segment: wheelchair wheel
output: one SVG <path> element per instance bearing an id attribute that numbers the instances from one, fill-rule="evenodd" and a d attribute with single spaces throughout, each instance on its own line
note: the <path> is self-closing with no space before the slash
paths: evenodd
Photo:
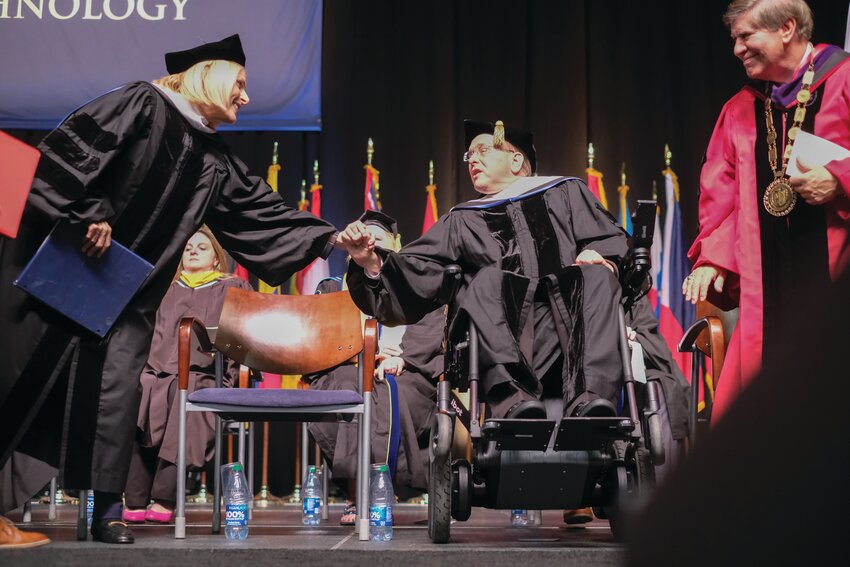
<path id="1" fill-rule="evenodd" d="M 622 540 L 623 532 L 622 503 L 626 498 L 629 483 L 626 462 L 626 443 L 622 441 L 614 441 L 610 446 L 614 461 L 610 470 L 606 484 L 604 488 L 609 503 L 594 510 L 595 514 L 600 518 L 609 520 L 610 528 L 616 540 Z"/>
<path id="2" fill-rule="evenodd" d="M 665 463 L 666 458 L 662 436 L 662 429 L 661 416 L 655 413 L 647 419 L 648 446 L 650 450 L 653 464 L 659 466 Z"/>
<path id="3" fill-rule="evenodd" d="M 614 445 L 616 458 L 612 474 L 612 485 L 613 499 L 610 505 L 605 507 L 604 511 L 608 518 L 613 535 L 619 542 L 624 539 L 628 523 L 637 513 L 640 508 L 648 499 L 654 486 L 654 470 L 650 451 L 641 444 L 628 444 L 618 441 Z"/>
<path id="4" fill-rule="evenodd" d="M 471 514 L 472 482 L 472 476 L 469 463 L 465 460 L 456 460 L 452 465 L 452 487 L 451 510 L 451 516 L 458 521 L 464 521 L 468 520 Z"/>
<path id="5" fill-rule="evenodd" d="M 451 442 L 453 434 L 453 420 L 449 415 L 437 413 L 432 423 L 430 451 L 430 481 L 428 505 L 428 532 L 432 543 L 445 543 L 449 541 L 452 503 L 452 469 L 450 456 Z"/>

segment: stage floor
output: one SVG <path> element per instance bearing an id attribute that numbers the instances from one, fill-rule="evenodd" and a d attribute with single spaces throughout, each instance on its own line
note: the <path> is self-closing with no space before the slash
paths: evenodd
<path id="1" fill-rule="evenodd" d="M 2 566 L 145 565 L 150 567 L 202 565 L 206 567 L 245 565 L 256 567 L 268 565 L 401 565 L 405 566 L 452 564 L 529 566 L 564 565 L 598 566 L 623 565 L 625 552 L 612 536 L 607 521 L 596 520 L 579 528 L 569 528 L 563 523 L 560 511 L 544 511 L 542 525 L 533 527 L 510 527 L 509 511 L 474 508 L 469 522 L 452 522 L 450 543 L 443 545 L 430 544 L 427 533 L 427 506 L 415 504 L 398 504 L 394 510 L 394 536 L 391 542 L 359 542 L 351 527 L 337 525 L 343 504 L 331 504 L 328 521 L 314 527 L 301 526 L 300 505 L 288 504 L 255 509 L 246 541 L 227 541 L 223 534 L 212 534 L 210 529 L 211 505 L 191 504 L 187 506 L 188 537 L 182 541 L 173 539 L 173 525 L 134 524 L 135 545 L 114 545 L 76 540 L 76 506 L 68 504 L 57 506 L 57 520 L 49 521 L 47 504 L 34 504 L 32 510 L 32 522 L 18 527 L 45 532 L 53 542 L 36 549 L 0 552 Z M 21 522 L 19 510 L 8 515 L 13 521 Z"/>

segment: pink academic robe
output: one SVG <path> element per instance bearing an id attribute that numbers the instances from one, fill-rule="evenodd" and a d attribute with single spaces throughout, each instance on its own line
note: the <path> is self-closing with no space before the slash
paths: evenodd
<path id="1" fill-rule="evenodd" d="M 750 87 L 745 87 L 726 103 L 722 110 L 708 147 L 700 181 L 699 219 L 701 231 L 688 254 L 695 267 L 708 263 L 726 269 L 729 275 L 721 297 L 712 292 L 709 299 L 724 309 L 740 307 L 740 318 L 731 338 L 716 394 L 713 419 L 721 415 L 761 367 L 763 338 L 762 263 L 756 180 L 756 160 L 767 160 L 767 155 L 755 155 L 756 120 L 764 120 L 763 112 L 756 116 L 755 98 L 762 96 Z M 815 117 L 813 134 L 850 149 L 850 57 L 839 64 L 812 85 L 812 93 L 819 89 L 823 98 L 820 110 Z M 834 279 L 850 262 L 850 159 L 828 163 L 826 167 L 839 181 L 839 195 L 825 206 L 830 277 Z M 782 124 L 776 124 L 777 132 L 781 132 Z"/>

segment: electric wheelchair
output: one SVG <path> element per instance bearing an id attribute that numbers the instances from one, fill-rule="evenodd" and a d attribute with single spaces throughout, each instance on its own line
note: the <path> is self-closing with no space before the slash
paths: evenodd
<path id="1" fill-rule="evenodd" d="M 624 367 L 623 411 L 615 417 L 553 417 L 550 411 L 547 419 L 482 419 L 479 386 L 478 339 L 480 331 L 471 321 L 462 322 L 460 331 L 456 320 L 446 328 L 446 372 L 437 387 L 437 409 L 431 426 L 430 459 L 430 485 L 428 505 L 428 534 L 435 544 L 449 541 L 451 519 L 462 521 L 469 519 L 473 505 L 494 509 L 569 509 L 592 507 L 597 517 L 609 520 L 615 538 L 621 539 L 628 515 L 645 499 L 653 484 L 653 466 L 664 463 L 664 451 L 661 439 L 658 386 L 652 380 L 647 385 L 646 403 L 641 413 L 638 409 L 625 321 L 625 311 L 649 289 L 650 250 L 656 208 L 655 201 L 641 201 L 634 215 L 635 234 L 630 238 L 630 251 L 620 268 L 620 282 L 624 290 L 619 319 L 620 354 Z M 458 421 L 469 431 L 472 448 L 470 459 L 452 459 L 452 444 Z M 451 309 L 462 275 L 459 266 L 451 265 L 445 272 L 442 292 Z M 469 408 L 452 392 L 469 392 Z"/>

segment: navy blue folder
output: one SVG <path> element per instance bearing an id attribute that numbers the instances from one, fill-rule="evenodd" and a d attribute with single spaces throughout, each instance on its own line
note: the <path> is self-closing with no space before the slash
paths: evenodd
<path id="1" fill-rule="evenodd" d="M 37 299 L 55 309 L 80 325 L 101 337 L 106 335 L 120 314 L 154 268 L 151 264 L 114 240 L 101 258 L 87 256 L 82 252 L 83 238 L 87 226 L 59 222 L 13 284 Z"/>

